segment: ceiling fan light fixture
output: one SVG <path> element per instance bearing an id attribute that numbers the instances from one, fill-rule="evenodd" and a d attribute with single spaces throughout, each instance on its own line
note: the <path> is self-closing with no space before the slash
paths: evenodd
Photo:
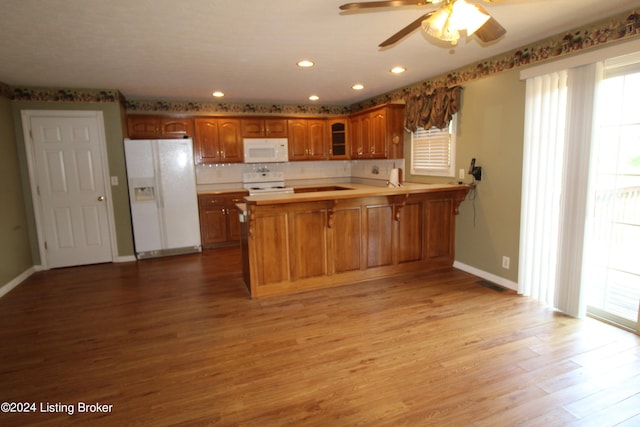
<path id="1" fill-rule="evenodd" d="M 465 0 L 454 0 L 448 2 L 433 13 L 426 19 L 422 23 L 423 30 L 430 36 L 441 40 L 451 42 L 454 46 L 460 37 L 460 31 L 466 31 L 468 37 L 471 35 L 487 22 L 490 16 L 484 13 L 475 6 L 466 2 Z"/>
<path id="2" fill-rule="evenodd" d="M 474 33 L 490 19 L 489 15 L 482 12 L 474 5 L 468 3 L 464 0 L 456 0 L 453 4 L 452 11 L 449 19 L 450 25 L 451 25 L 459 30 L 466 30 L 467 36 L 471 36 Z"/>
<path id="3" fill-rule="evenodd" d="M 442 39 L 445 29 L 449 20 L 450 10 L 447 6 L 443 6 L 430 15 L 428 18 L 422 21 L 422 27 L 425 32 L 429 35 L 438 39 Z"/>

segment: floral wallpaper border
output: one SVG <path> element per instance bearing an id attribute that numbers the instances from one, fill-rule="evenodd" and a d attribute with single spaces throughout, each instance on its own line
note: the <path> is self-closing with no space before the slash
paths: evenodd
<path id="1" fill-rule="evenodd" d="M 350 110 L 349 106 L 331 106 L 297 105 L 264 104 L 258 103 L 226 103 L 204 102 L 174 101 L 152 100 L 126 100 L 125 107 L 127 113 L 144 113 L 151 112 L 174 113 L 205 114 L 262 114 L 285 115 L 337 115 L 348 114 Z"/>
<path id="2" fill-rule="evenodd" d="M 597 23 L 581 27 L 549 38 L 492 58 L 450 72 L 433 79 L 428 79 L 417 83 L 364 101 L 351 106 L 351 111 L 356 111 L 385 103 L 403 101 L 408 97 L 423 93 L 430 93 L 439 88 L 450 87 L 512 69 L 529 65 L 572 54 L 609 43 L 640 36 L 640 14 L 635 10 L 612 17 Z"/>
<path id="3" fill-rule="evenodd" d="M 635 10 L 603 20 L 597 23 L 581 27 L 517 49 L 450 72 L 432 79 L 424 80 L 403 88 L 392 91 L 349 106 L 324 106 L 245 103 L 224 103 L 157 100 L 128 100 L 117 90 L 44 88 L 12 87 L 0 82 L 0 96 L 13 100 L 55 102 L 89 102 L 106 103 L 115 102 L 122 103 L 127 113 L 156 113 L 223 114 L 269 114 L 292 115 L 339 115 L 360 110 L 384 103 L 404 101 L 406 97 L 422 93 L 429 93 L 439 88 L 453 86 L 505 71 L 568 55 L 591 48 L 609 43 L 640 36 L 640 14 Z"/>

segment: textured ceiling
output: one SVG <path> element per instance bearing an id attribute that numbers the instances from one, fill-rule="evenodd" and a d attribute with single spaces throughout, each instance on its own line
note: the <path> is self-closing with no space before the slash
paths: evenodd
<path id="1" fill-rule="evenodd" d="M 212 100 L 211 91 L 225 91 L 224 102 L 309 104 L 308 95 L 317 94 L 322 105 L 345 105 L 354 103 L 524 45 L 640 6 L 639 0 L 505 0 L 501 3 L 483 3 L 484 7 L 507 29 L 507 34 L 496 42 L 484 46 L 477 38 L 462 39 L 455 48 L 433 41 L 418 30 L 390 48 L 379 49 L 378 44 L 434 6 L 386 8 L 365 12 L 340 12 L 338 7 L 344 0 L 0 0 L 0 82 L 15 86 L 118 89 L 129 99 L 158 99 L 203 101 Z M 318 64 L 312 69 L 299 69 L 295 63 L 305 57 Z M 404 65 L 408 71 L 399 77 L 387 71 L 396 65 Z M 355 92 L 350 87 L 357 82 L 366 85 L 363 91 Z"/>

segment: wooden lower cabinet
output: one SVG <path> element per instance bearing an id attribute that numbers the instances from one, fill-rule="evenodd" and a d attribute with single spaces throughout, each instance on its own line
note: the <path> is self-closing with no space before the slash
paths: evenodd
<path id="1" fill-rule="evenodd" d="M 257 203 L 247 200 L 247 222 L 242 244 L 245 283 L 253 297 L 296 292 L 310 289 L 335 286 L 415 271 L 425 271 L 451 267 L 454 260 L 455 219 L 458 206 L 467 194 L 467 187 L 446 191 L 302 202 Z"/>
<path id="2" fill-rule="evenodd" d="M 249 192 L 233 192 L 235 193 L 203 194 L 198 196 L 201 237 L 202 247 L 206 249 L 218 247 L 239 245 L 241 238 L 241 230 L 238 212 L 235 205 L 243 202 L 243 199 Z"/>

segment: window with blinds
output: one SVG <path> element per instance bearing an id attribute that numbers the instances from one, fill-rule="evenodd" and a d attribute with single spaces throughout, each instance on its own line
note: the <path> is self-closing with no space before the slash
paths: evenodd
<path id="1" fill-rule="evenodd" d="M 412 134 L 411 142 L 412 146 L 411 171 L 413 175 L 445 176 L 450 177 L 455 176 L 455 167 L 454 163 L 455 155 L 456 114 L 450 123 L 448 128 L 443 129 L 433 128 L 429 129 L 419 128 Z"/>

